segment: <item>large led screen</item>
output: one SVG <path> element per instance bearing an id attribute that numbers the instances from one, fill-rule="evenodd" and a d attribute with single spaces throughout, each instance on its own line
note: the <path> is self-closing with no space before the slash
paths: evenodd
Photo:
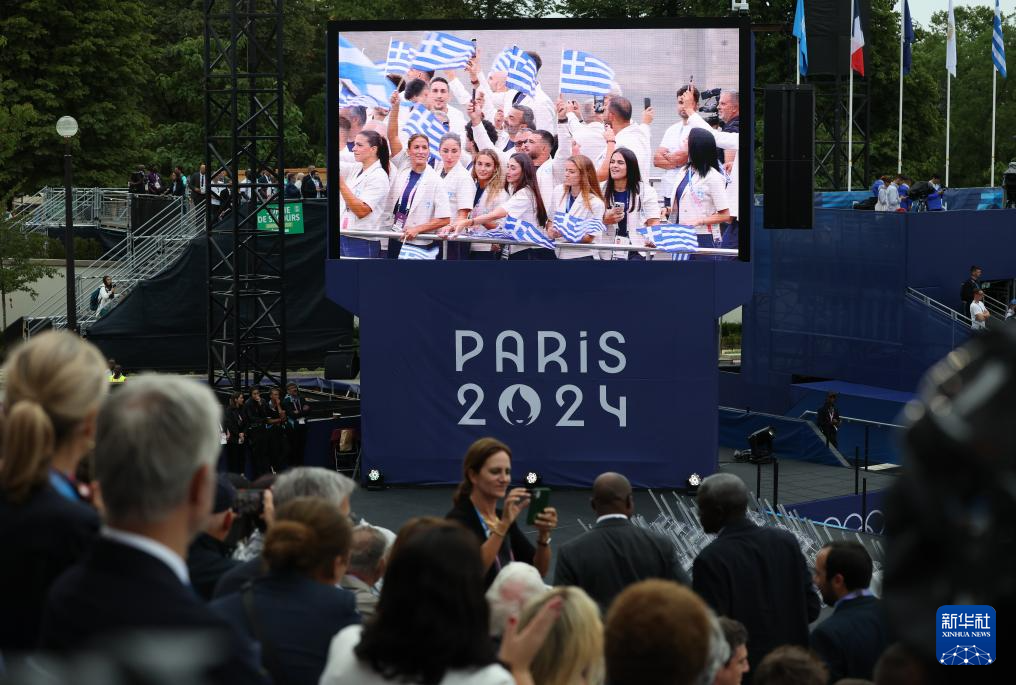
<path id="1" fill-rule="evenodd" d="M 747 258 L 751 201 L 751 156 L 750 37 L 746 23 L 719 19 L 694 22 L 614 25 L 566 20 L 472 24 L 331 23 L 329 28 L 328 193 L 330 258 L 429 260 L 580 260 L 646 262 Z"/>

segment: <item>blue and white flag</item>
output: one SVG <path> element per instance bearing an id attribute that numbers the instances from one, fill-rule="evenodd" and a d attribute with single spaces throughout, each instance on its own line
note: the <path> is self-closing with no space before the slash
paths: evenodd
<path id="1" fill-rule="evenodd" d="M 808 74 L 808 52 L 804 5 L 803 0 L 797 0 L 793 26 L 793 35 L 797 38 L 798 44 L 798 58 L 800 75 L 804 76 Z"/>
<path id="2" fill-rule="evenodd" d="M 602 221 L 596 218 L 581 219 L 568 214 L 564 212 L 556 212 L 553 218 L 554 228 L 564 236 L 567 241 L 574 243 L 578 243 L 582 241 L 585 236 L 595 233 L 604 231 L 604 225 Z"/>
<path id="3" fill-rule="evenodd" d="M 416 54 L 415 49 L 407 42 L 390 39 L 388 53 L 384 68 L 386 74 L 405 76 L 408 70 L 411 66 Z"/>
<path id="4" fill-rule="evenodd" d="M 438 156 L 440 149 L 440 140 L 449 131 L 436 116 L 423 105 L 416 105 L 409 118 L 400 130 L 411 136 L 418 133 L 426 135 L 432 156 Z"/>
<path id="5" fill-rule="evenodd" d="M 992 40 L 992 57 L 995 68 L 1003 78 L 1007 78 L 1006 71 L 1006 64 L 1003 35 L 1002 30 L 1001 13 L 999 0 L 995 0 Z"/>
<path id="6" fill-rule="evenodd" d="M 537 66 L 533 59 L 517 46 L 513 45 L 500 53 L 495 60 L 492 71 L 507 72 L 506 84 L 508 89 L 516 90 L 531 97 L 535 91 L 537 76 Z"/>
<path id="7" fill-rule="evenodd" d="M 474 44 L 469 40 L 459 38 L 451 34 L 440 32 L 431 32 L 426 36 L 411 63 L 411 67 L 423 71 L 432 71 L 440 69 L 455 69 L 464 67 L 475 52 Z"/>
<path id="8" fill-rule="evenodd" d="M 346 39 L 339 35 L 338 75 L 340 79 L 346 82 L 352 92 L 356 95 L 367 97 L 378 107 L 389 108 L 390 104 L 389 99 L 395 88 L 391 81 L 386 78 L 384 74 L 365 54 Z"/>
<path id="9" fill-rule="evenodd" d="M 340 107 L 348 107 L 361 106 L 371 108 L 377 107 L 377 103 L 373 98 L 366 96 L 357 94 L 348 87 L 346 83 L 340 81 L 340 90 L 338 103 Z"/>
<path id="10" fill-rule="evenodd" d="M 586 52 L 563 49 L 560 84 L 560 91 L 592 95 L 605 95 L 609 93 L 614 76 L 614 72 L 607 63 Z"/>
<path id="11" fill-rule="evenodd" d="M 398 256 L 398 260 L 436 260 L 440 250 L 439 246 L 423 247 L 406 243 L 401 246 Z"/>
<path id="12" fill-rule="evenodd" d="M 698 238 L 694 227 L 677 224 L 658 224 L 648 228 L 647 236 L 658 248 L 668 252 L 681 253 L 696 251 L 699 247 Z"/>
<path id="13" fill-rule="evenodd" d="M 542 231 L 532 224 L 519 220 L 514 217 L 507 216 L 502 227 L 478 235 L 478 237 L 511 240 L 533 243 L 549 249 L 554 249 L 555 245 Z"/>

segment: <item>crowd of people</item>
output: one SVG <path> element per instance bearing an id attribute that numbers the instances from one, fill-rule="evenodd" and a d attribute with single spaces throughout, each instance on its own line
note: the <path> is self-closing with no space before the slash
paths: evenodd
<path id="1" fill-rule="evenodd" d="M 272 425 L 255 390 L 247 401 L 235 396 L 225 415 L 208 386 L 179 376 L 137 375 L 108 399 L 108 366 L 95 347 L 67 332 L 47 332 L 20 346 L 6 361 L 0 464 L 0 546 L 17 562 L 0 565 L 0 668 L 19 669 L 24 655 L 51 655 L 49 669 L 83 651 L 106 658 L 140 682 L 276 683 L 337 685 L 373 683 L 595 685 L 705 684 L 818 685 L 836 682 L 919 683 L 924 664 L 893 640 L 881 601 L 871 593 L 872 558 L 856 541 L 829 542 L 810 569 L 793 534 L 750 523 L 746 485 L 730 473 L 710 476 L 699 487 L 696 506 L 704 530 L 717 536 L 695 559 L 689 578 L 671 540 L 633 523 L 634 501 L 630 482 L 619 473 L 603 473 L 593 484 L 591 502 L 597 520 L 589 530 L 555 549 L 558 512 L 546 505 L 529 517 L 536 537 L 519 523 L 532 501 L 532 491 L 512 486 L 512 449 L 494 438 L 479 439 L 466 451 L 459 485 L 446 515 L 412 517 L 396 534 L 363 521 L 350 510 L 356 483 L 328 468 L 293 466 L 250 483 L 237 474 L 217 473 L 224 425 L 249 432 L 251 423 Z M 283 404 L 273 389 L 267 405 L 284 421 Z M 833 612 L 809 631 L 823 601 Z M 297 394 L 289 406 L 304 412 Z M 544 584 L 553 566 L 553 587 Z M 80 673 L 66 682 L 87 682 Z"/>
<path id="2" fill-rule="evenodd" d="M 871 188 L 872 198 L 858 207 L 890 212 L 929 211 L 943 211 L 945 207 L 943 199 L 947 189 L 942 185 L 940 175 L 934 173 L 929 180 L 915 183 L 911 178 L 901 175 L 883 175 L 874 181 Z"/>
<path id="3" fill-rule="evenodd" d="M 438 73 L 409 69 L 405 77 L 389 76 L 398 86 L 385 109 L 353 105 L 340 108 L 339 130 L 340 250 L 345 257 L 397 259 L 404 243 L 426 248 L 436 243 L 430 235 L 478 239 L 449 244 L 444 259 L 671 259 L 673 255 L 649 250 L 606 250 L 580 247 L 592 243 L 655 248 L 645 229 L 666 220 L 695 228 L 700 247 L 737 248 L 737 150 L 739 142 L 739 97 L 737 91 L 716 92 L 718 115 L 712 127 L 700 113 L 700 90 L 690 83 L 675 90 L 678 122 L 666 129 L 656 149 L 651 145 L 654 110 L 647 98 L 640 116 L 616 83 L 610 95 L 582 100 L 551 99 L 537 82 L 532 95 L 508 88 L 504 71 L 484 74 L 475 55 L 464 68 L 465 83 L 456 70 Z M 489 231 L 503 226 L 508 217 L 531 225 L 556 247 L 478 242 Z M 439 141 L 406 125 L 423 110 L 442 131 Z M 590 228 L 577 240 L 565 236 L 559 214 L 567 221 L 588 222 Z M 398 237 L 351 235 L 364 231 L 395 231 Z M 538 70 L 543 64 L 538 53 L 526 52 Z"/>

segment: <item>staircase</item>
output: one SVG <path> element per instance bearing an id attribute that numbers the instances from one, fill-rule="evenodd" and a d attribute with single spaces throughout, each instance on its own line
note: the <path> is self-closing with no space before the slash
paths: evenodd
<path id="1" fill-rule="evenodd" d="M 130 198 L 127 190 L 110 188 L 73 188 L 72 193 L 72 219 L 75 227 L 96 227 L 120 229 L 128 229 L 130 222 Z M 20 204 L 13 217 L 23 232 L 45 233 L 52 227 L 64 227 L 66 223 L 65 208 L 65 192 L 63 188 L 54 188 L 46 187 Z"/>
<path id="2" fill-rule="evenodd" d="M 143 225 L 135 229 L 128 228 L 124 240 L 82 271 L 93 275 L 78 279 L 76 289 L 77 321 L 82 335 L 98 320 L 97 313 L 91 310 L 90 302 L 92 294 L 102 283 L 102 275 L 109 275 L 116 287 L 117 297 L 113 305 L 103 312 L 104 317 L 140 283 L 156 276 L 174 263 L 192 239 L 201 234 L 204 228 L 204 203 L 192 208 L 181 198 L 181 202 L 173 202 Z M 25 330 L 28 337 L 50 328 L 63 328 L 67 325 L 65 293 L 60 292 L 39 304 L 25 319 Z"/>

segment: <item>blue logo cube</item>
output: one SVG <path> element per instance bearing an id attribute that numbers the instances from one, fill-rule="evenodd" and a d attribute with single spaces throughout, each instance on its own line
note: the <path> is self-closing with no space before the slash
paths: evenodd
<path id="1" fill-rule="evenodd" d="M 937 657 L 941 665 L 990 665 L 997 659 L 996 645 L 996 616 L 994 608 L 987 605 L 947 605 L 939 607 L 937 614 Z"/>

